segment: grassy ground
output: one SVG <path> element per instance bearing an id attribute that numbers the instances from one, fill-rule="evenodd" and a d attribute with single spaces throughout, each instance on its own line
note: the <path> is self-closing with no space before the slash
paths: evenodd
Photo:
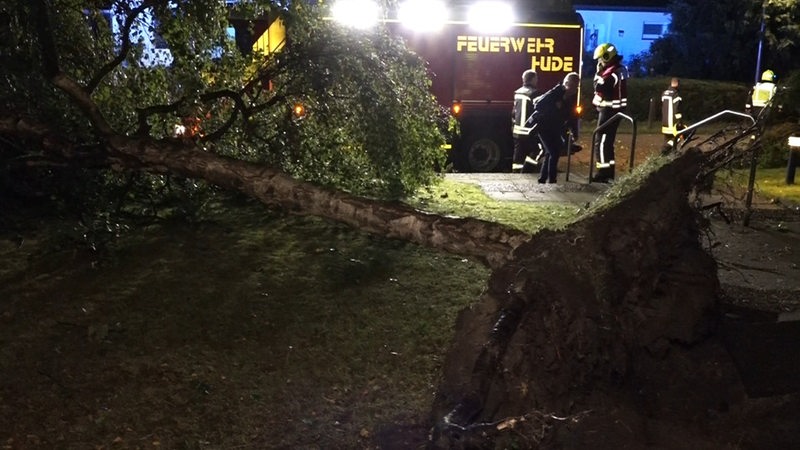
<path id="1" fill-rule="evenodd" d="M 796 206 L 800 205 L 800 183 L 800 176 L 796 177 L 795 184 L 786 184 L 786 168 L 772 168 L 768 169 L 760 168 L 756 172 L 756 178 L 754 187 L 756 192 L 763 197 L 787 206 Z M 749 170 L 737 170 L 732 178 L 740 186 L 747 186 L 749 174 Z"/>
<path id="2" fill-rule="evenodd" d="M 409 199 L 409 203 L 421 209 L 445 215 L 451 215 L 480 218 L 484 220 L 502 223 L 529 232 L 534 233 L 544 228 L 559 229 L 575 219 L 579 213 L 579 209 L 572 205 L 551 203 L 543 204 L 519 202 L 503 202 L 491 199 L 476 185 L 461 183 L 455 181 L 442 179 L 440 183 L 421 190 L 417 195 Z"/>
<path id="3" fill-rule="evenodd" d="M 0 442 L 11 448 L 147 448 L 366 448 L 383 423 L 421 421 L 430 404 L 441 360 L 451 337 L 456 312 L 478 297 L 488 271 L 474 262 L 395 241 L 377 238 L 321 221 L 267 215 L 258 205 L 225 210 L 198 225 L 166 224 L 125 236 L 103 253 L 54 247 L 37 233 L 3 237 L 0 255 L 3 269 L 0 292 Z"/>

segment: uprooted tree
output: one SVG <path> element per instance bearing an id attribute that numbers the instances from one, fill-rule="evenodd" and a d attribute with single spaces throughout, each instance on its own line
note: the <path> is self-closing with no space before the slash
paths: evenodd
<path id="1" fill-rule="evenodd" d="M 581 415 L 603 403 L 608 410 L 590 412 L 609 421 L 611 410 L 624 408 L 629 399 L 624 392 L 632 373 L 642 377 L 642 366 L 665 357 L 672 347 L 690 346 L 704 340 L 717 325 L 719 289 L 715 260 L 703 249 L 704 221 L 694 200 L 721 162 L 742 151 L 742 133 L 733 138 L 723 144 L 707 142 L 714 150 L 709 154 L 695 147 L 650 173 L 636 189 L 559 232 L 544 231 L 514 249 L 512 256 L 491 275 L 488 287 L 477 306 L 462 311 L 433 410 L 435 448 L 480 448 L 516 426 L 526 430 L 516 442 L 532 445 L 547 437 L 543 431 L 560 422 L 581 422 Z M 597 440 L 608 437 L 585 429 L 567 448 L 606 447 Z M 646 433 L 631 424 L 624 432 L 632 442 L 642 442 Z M 647 408 L 636 411 L 644 417 Z"/>
<path id="2" fill-rule="evenodd" d="M 558 416 L 576 415 L 598 386 L 614 386 L 638 366 L 644 357 L 662 354 L 672 345 L 696 343 L 710 329 L 719 286 L 715 262 L 701 247 L 702 221 L 691 200 L 717 169 L 755 146 L 745 139 L 754 129 L 720 142 L 712 140 L 673 157 L 640 178 L 634 190 L 616 190 L 618 196 L 561 232 L 545 231 L 534 236 L 491 222 L 432 215 L 390 200 L 354 196 L 352 192 L 394 198 L 430 181 L 441 136 L 437 129 L 438 110 L 427 92 L 421 64 L 386 36 L 352 42 L 296 4 L 282 12 L 296 32 L 281 53 L 260 59 L 226 55 L 211 57 L 228 14 L 216 0 L 185 2 L 145 0 L 139 3 L 111 2 L 121 15 L 122 40 L 116 42 L 84 1 L 16 2 L 17 9 L 3 11 L 3 65 L 11 69 L 1 85 L 4 107 L 0 115 L 3 158 L 23 182 L 41 181 L 64 169 L 91 177 L 103 174 L 102 188 L 131 184 L 162 187 L 166 176 L 194 179 L 251 196 L 266 205 L 297 214 L 320 216 L 370 232 L 483 259 L 493 270 L 486 293 L 475 306 L 462 312 L 432 412 L 433 447 L 481 447 L 539 410 Z M 145 13 L 154 14 L 158 28 L 174 52 L 171 68 L 144 66 L 132 31 Z M 202 134 L 171 136 L 171 125 L 186 115 L 201 116 Z M 286 108 L 295 99 L 303 99 L 313 112 L 299 125 Z"/>

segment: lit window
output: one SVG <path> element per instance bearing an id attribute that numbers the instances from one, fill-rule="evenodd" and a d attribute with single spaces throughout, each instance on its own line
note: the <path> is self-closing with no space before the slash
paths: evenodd
<path id="1" fill-rule="evenodd" d="M 654 40 L 659 38 L 663 36 L 666 30 L 667 26 L 665 24 L 643 23 L 642 40 Z"/>

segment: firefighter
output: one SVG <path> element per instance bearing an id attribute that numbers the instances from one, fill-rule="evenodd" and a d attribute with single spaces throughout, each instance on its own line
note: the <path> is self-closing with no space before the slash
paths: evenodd
<path id="1" fill-rule="evenodd" d="M 749 91 L 745 109 L 747 113 L 757 117 L 761 112 L 765 108 L 769 105 L 777 89 L 775 82 L 777 78 L 776 74 L 771 70 L 765 70 L 762 74 L 760 82 L 756 83 L 754 87 Z"/>
<path id="2" fill-rule="evenodd" d="M 624 111 L 627 105 L 627 86 L 628 70 L 622 63 L 622 56 L 618 54 L 616 47 L 610 43 L 602 43 L 595 49 L 593 57 L 597 62 L 597 70 L 594 81 L 594 95 L 592 103 L 598 109 L 598 127 L 610 120 L 616 113 Z M 597 171 L 592 181 L 607 183 L 614 180 L 615 173 L 614 146 L 619 120 L 617 120 L 603 129 L 593 149 L 596 159 L 596 167 Z"/>
<path id="3" fill-rule="evenodd" d="M 539 144 L 536 136 L 531 134 L 532 128 L 525 124 L 527 119 L 533 111 L 533 105 L 532 101 L 540 94 L 537 88 L 537 75 L 535 71 L 530 69 L 524 71 L 522 75 L 522 86 L 514 92 L 514 104 L 512 112 L 512 117 L 513 123 L 512 132 L 514 144 L 514 149 L 512 167 L 512 172 L 522 172 L 526 162 L 536 164 L 535 156 L 539 154 Z"/>
<path id="4" fill-rule="evenodd" d="M 661 131 L 665 138 L 665 142 L 661 153 L 667 153 L 674 148 L 678 138 L 677 133 L 685 127 L 682 120 L 681 106 L 682 100 L 679 91 L 679 78 L 671 78 L 670 85 L 662 94 L 662 126 Z"/>

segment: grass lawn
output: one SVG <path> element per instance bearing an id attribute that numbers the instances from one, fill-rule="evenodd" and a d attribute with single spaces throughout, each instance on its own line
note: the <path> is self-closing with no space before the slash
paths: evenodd
<path id="1" fill-rule="evenodd" d="M 423 421 L 430 405 L 442 361 L 453 332 L 457 312 L 479 297 L 489 271 L 477 262 L 390 239 L 379 238 L 321 220 L 274 215 L 256 204 L 216 210 L 200 223 L 166 223 L 130 232 L 97 252 L 66 238 L 71 228 L 32 227 L 19 233 L 0 232 L 0 441 L 13 448 L 366 448 L 384 424 Z"/>
<path id="2" fill-rule="evenodd" d="M 505 202 L 492 199 L 488 196 L 476 185 L 443 179 L 439 183 L 421 190 L 407 201 L 420 209 L 445 215 L 453 215 L 463 217 L 472 217 L 500 223 L 534 233 L 544 228 L 559 229 L 576 219 L 581 210 L 573 205 L 548 203 Z"/>
<path id="3" fill-rule="evenodd" d="M 755 189 L 758 194 L 765 198 L 779 200 L 783 205 L 800 206 L 800 177 L 800 173 L 796 173 L 795 184 L 786 184 L 786 167 L 782 168 L 757 169 L 756 174 L 756 182 Z M 737 172 L 737 179 L 746 186 L 749 172 Z"/>

